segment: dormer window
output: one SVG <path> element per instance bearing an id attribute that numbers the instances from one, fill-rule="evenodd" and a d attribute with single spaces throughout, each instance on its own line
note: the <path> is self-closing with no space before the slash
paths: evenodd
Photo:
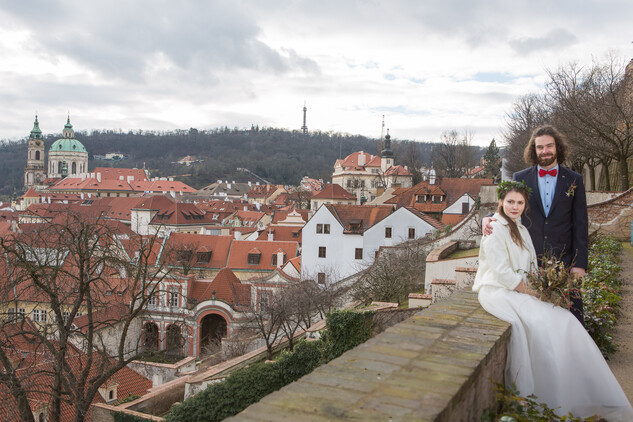
<path id="1" fill-rule="evenodd" d="M 443 196 L 441 195 L 432 195 L 432 203 L 442 203 L 443 201 Z"/>
<path id="2" fill-rule="evenodd" d="M 358 231 L 361 229 L 362 221 L 357 219 L 356 220 L 352 220 L 350 221 L 349 230 L 352 231 Z"/>
<path id="3" fill-rule="evenodd" d="M 248 256 L 247 261 L 249 265 L 259 265 L 261 260 L 261 253 L 249 253 Z"/>
<path id="4" fill-rule="evenodd" d="M 212 251 L 205 251 L 201 252 L 197 252 L 197 263 L 209 263 L 212 253 Z"/>
<path id="5" fill-rule="evenodd" d="M 426 203 L 427 199 L 427 195 L 416 195 L 416 203 Z"/>

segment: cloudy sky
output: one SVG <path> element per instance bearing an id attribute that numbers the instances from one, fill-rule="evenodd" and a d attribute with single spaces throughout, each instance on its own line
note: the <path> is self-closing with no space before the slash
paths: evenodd
<path id="1" fill-rule="evenodd" d="M 336 131 L 380 137 L 382 115 L 394 138 L 437 141 L 445 130 L 471 131 L 476 144 L 487 145 L 493 137 L 500 138 L 505 116 L 518 96 L 537 91 L 544 84 L 546 70 L 570 62 L 589 63 L 613 50 L 624 63 L 633 58 L 632 0 L 365 0 L 201 0 L 197 1 L 129 0 L 89 1 L 75 0 L 0 0 L 0 139 L 27 137 L 36 112 L 44 133 L 61 133 L 68 111 L 75 130 L 106 129 L 173 129 L 265 126 L 300 129 L 304 100 L 308 108 L 307 123 L 309 130 Z"/>

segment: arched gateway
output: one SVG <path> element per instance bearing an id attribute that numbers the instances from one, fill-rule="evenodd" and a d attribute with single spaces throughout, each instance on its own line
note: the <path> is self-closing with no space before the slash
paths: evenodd
<path id="1" fill-rule="evenodd" d="M 213 341 L 226 337 L 227 333 L 227 320 L 221 315 L 214 313 L 210 313 L 203 317 L 200 322 L 200 339 L 199 344 L 201 353 L 207 345 Z"/>

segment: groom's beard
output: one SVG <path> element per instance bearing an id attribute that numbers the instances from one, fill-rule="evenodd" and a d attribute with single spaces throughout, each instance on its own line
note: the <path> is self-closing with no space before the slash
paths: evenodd
<path id="1" fill-rule="evenodd" d="M 545 157 L 539 155 L 537 158 L 538 158 L 538 164 L 542 167 L 546 167 L 550 165 L 555 162 L 557 158 L 555 153 Z"/>

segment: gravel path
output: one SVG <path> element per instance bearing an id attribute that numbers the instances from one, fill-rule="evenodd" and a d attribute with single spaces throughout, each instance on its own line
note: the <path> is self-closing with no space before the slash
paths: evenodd
<path id="1" fill-rule="evenodd" d="M 615 343 L 618 345 L 618 350 L 611 358 L 608 363 L 630 401 L 633 403 L 633 247 L 629 244 L 624 244 L 621 256 L 620 265 L 622 269 L 621 275 L 624 281 L 621 293 L 622 295 L 621 307 L 622 313 L 618 321 L 614 338 Z"/>

